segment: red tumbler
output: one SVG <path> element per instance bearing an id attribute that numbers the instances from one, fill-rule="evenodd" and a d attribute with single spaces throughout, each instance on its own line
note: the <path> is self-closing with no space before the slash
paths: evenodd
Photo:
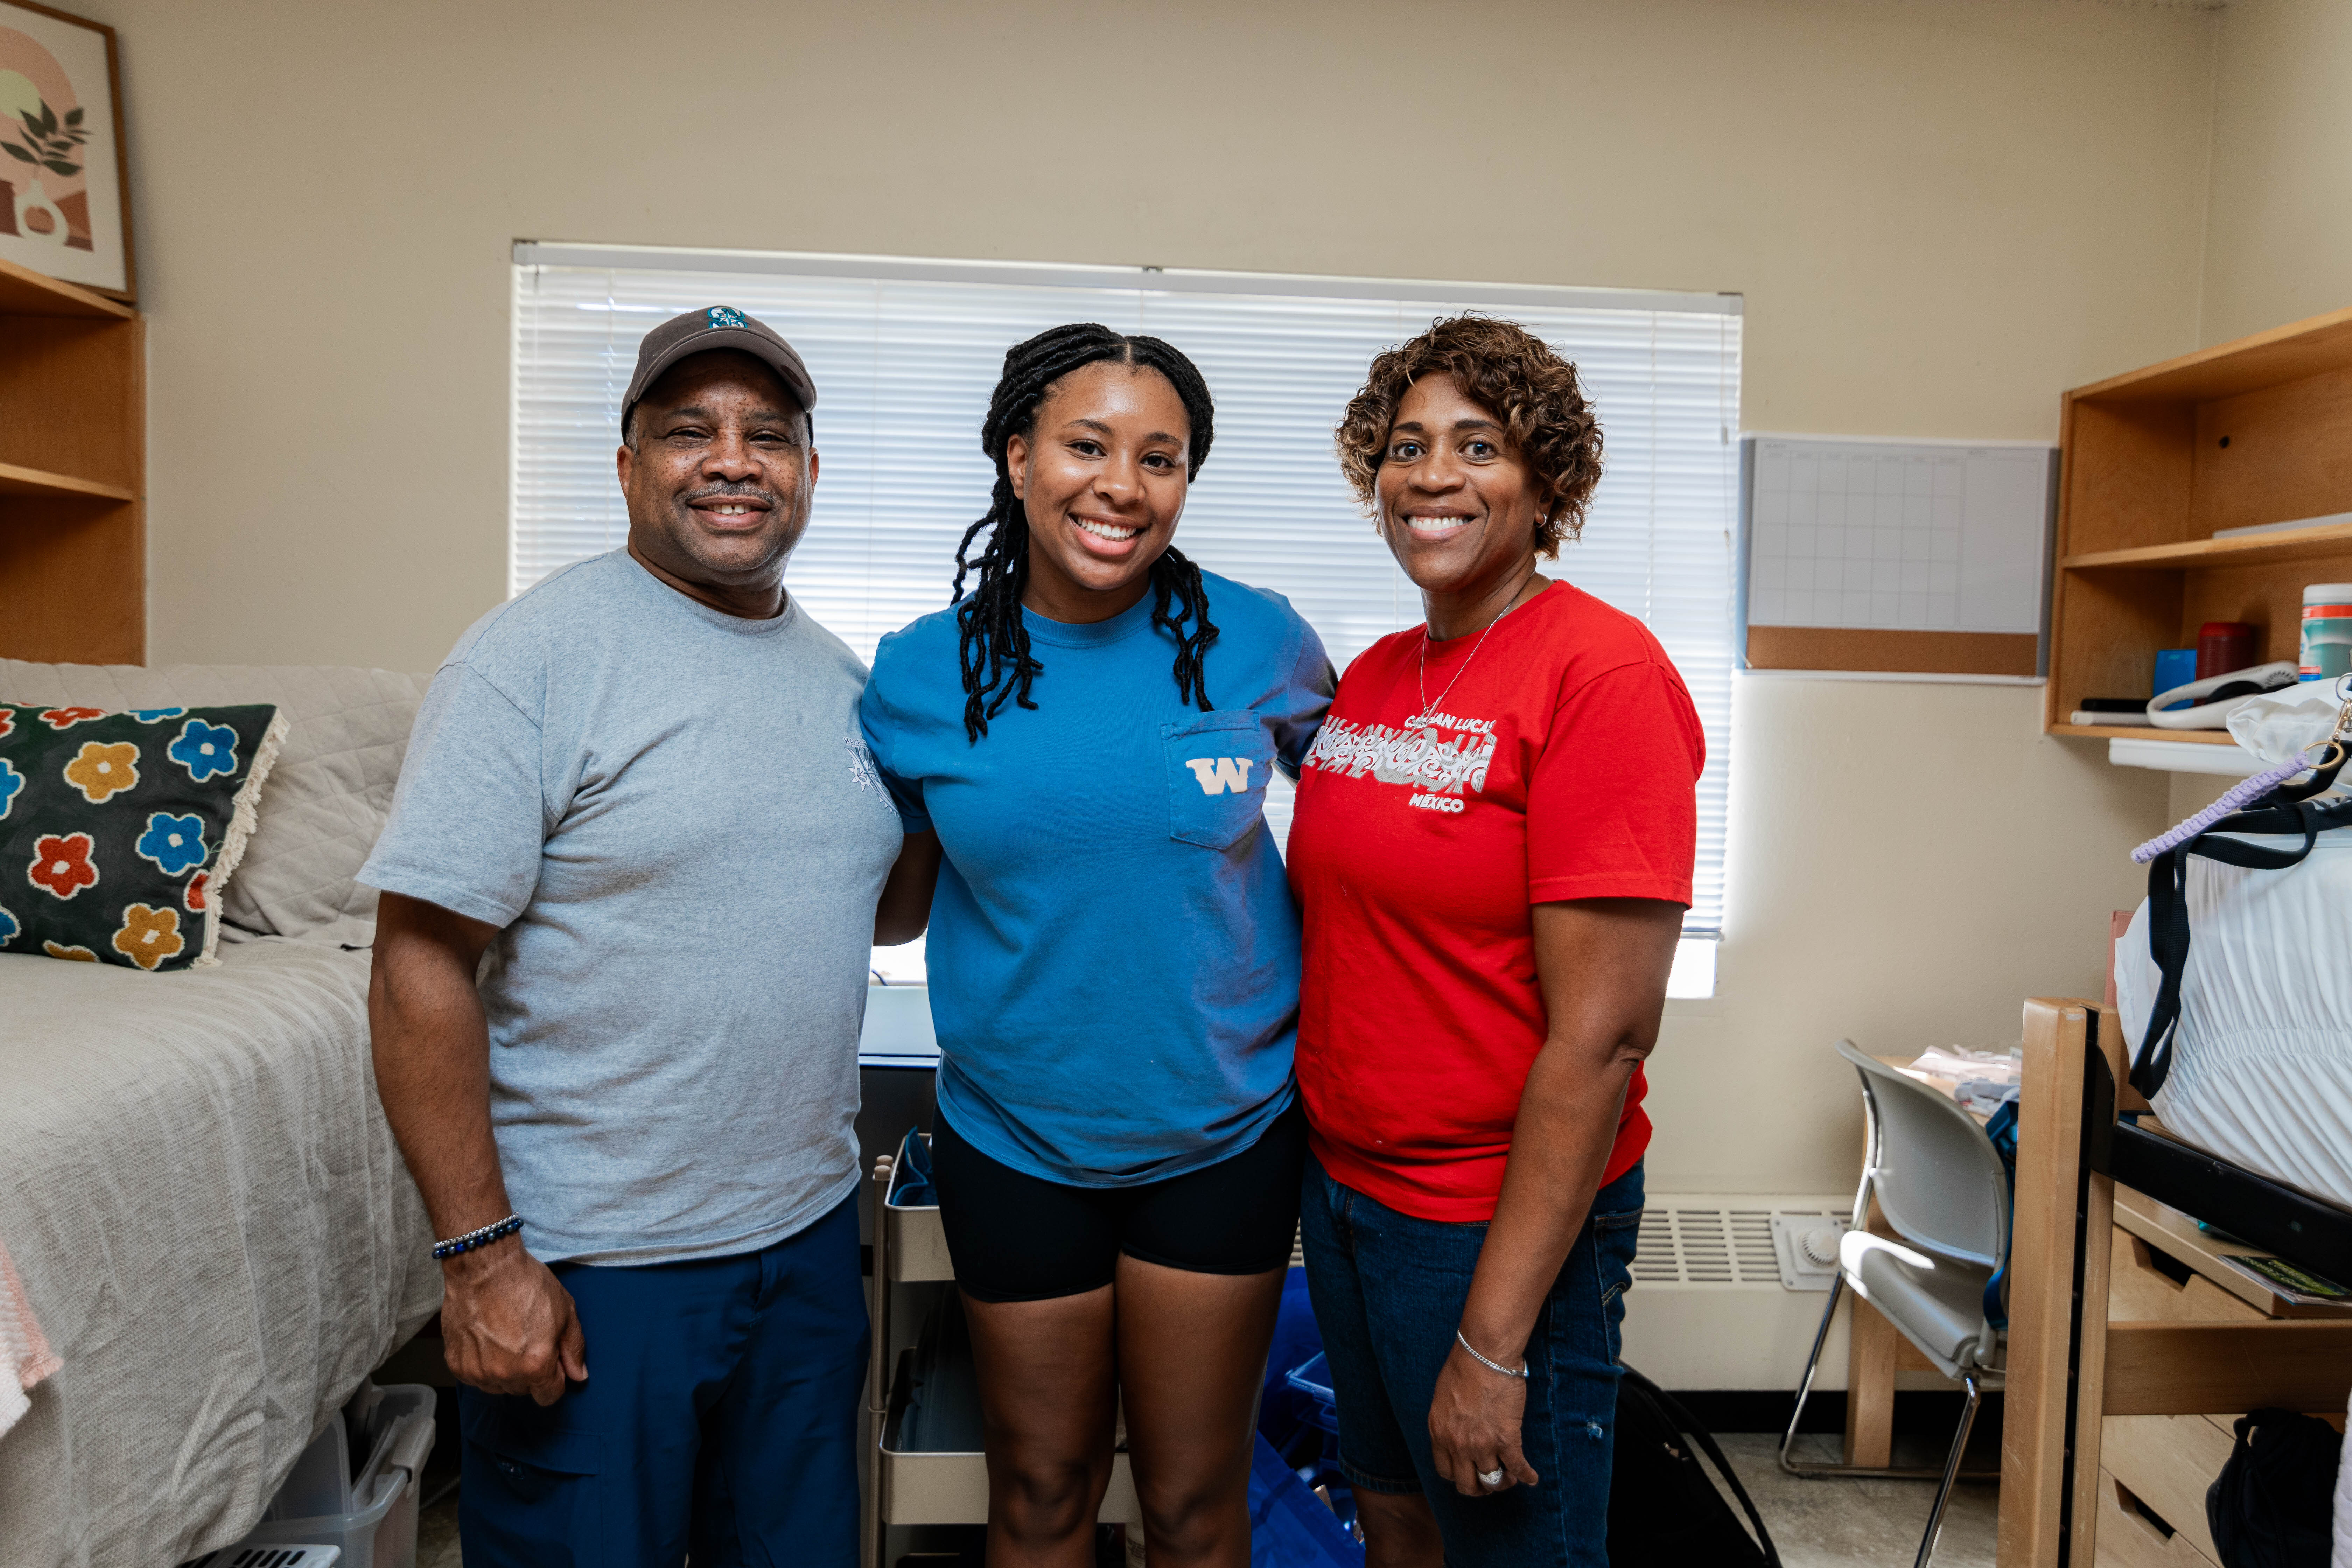
<path id="1" fill-rule="evenodd" d="M 2200 680 L 2248 668 L 2258 662 L 2258 629 L 2249 624 L 2232 621 L 2208 621 L 2200 627 L 2197 650 L 2196 677 Z"/>

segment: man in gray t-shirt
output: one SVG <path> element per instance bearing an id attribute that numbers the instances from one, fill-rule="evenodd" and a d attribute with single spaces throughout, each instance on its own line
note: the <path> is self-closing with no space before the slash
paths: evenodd
<path id="1" fill-rule="evenodd" d="M 856 1415 L 867 1333 L 855 1213 L 856 1067 L 870 943 L 908 941 L 922 929 L 920 848 L 894 874 L 906 839 L 858 736 L 863 665 L 782 592 L 784 562 L 805 528 L 814 480 L 814 387 L 797 354 L 765 325 L 719 306 L 678 318 L 647 335 L 624 407 L 618 468 L 631 519 L 628 547 L 563 570 L 480 619 L 456 645 L 420 711 L 388 825 L 361 878 L 383 891 L 370 1003 L 377 1079 L 387 1115 L 443 1242 L 444 1333 L 466 1434 L 460 1523 L 468 1568 L 554 1561 L 851 1563 L 856 1552 Z"/>

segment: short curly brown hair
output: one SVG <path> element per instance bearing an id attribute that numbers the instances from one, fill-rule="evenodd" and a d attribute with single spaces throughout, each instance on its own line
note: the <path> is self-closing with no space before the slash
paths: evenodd
<path id="1" fill-rule="evenodd" d="M 1342 469 L 1367 511 L 1377 510 L 1377 475 L 1388 448 L 1398 406 L 1409 386 L 1424 376 L 1451 374 L 1466 396 L 1494 414 L 1504 426 L 1509 450 L 1527 467 L 1543 512 L 1535 528 L 1535 549 L 1547 559 L 1555 556 L 1561 542 L 1578 536 L 1601 471 L 1602 432 L 1580 385 L 1576 368 L 1540 339 L 1514 322 L 1479 315 L 1438 321 L 1423 335 L 1374 359 L 1364 387 L 1353 397 L 1334 436 Z"/>

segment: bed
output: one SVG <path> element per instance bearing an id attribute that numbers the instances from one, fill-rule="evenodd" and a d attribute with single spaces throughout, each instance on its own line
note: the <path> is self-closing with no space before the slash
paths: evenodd
<path id="1" fill-rule="evenodd" d="M 2134 1298 L 2119 1274 L 2118 1194 L 2138 1212 L 2172 1211 L 2190 1248 L 2200 1219 L 2288 1262 L 2337 1279 L 2352 1279 L 2352 1212 L 2175 1136 L 2128 1085 L 2129 1042 L 2117 1013 L 2080 1000 L 2036 999 L 2026 1004 L 2003 1444 L 2000 1560 L 2005 1568 L 2051 1568 L 2137 1560 L 2100 1547 L 2100 1529 L 2127 1525 L 2104 1450 L 2126 1423 L 2154 1417 L 2221 1415 L 2264 1407 L 2341 1413 L 2352 1390 L 2352 1315 L 2275 1316 L 2208 1288 L 2209 1305 L 2118 1317 L 2110 1303 Z M 2194 1498 L 2185 1498 L 2176 1511 L 2184 1536 Z"/>
<path id="2" fill-rule="evenodd" d="M 382 821 L 423 681 L 408 675 L 361 670 L 60 667 L 0 662 L 0 695 L 20 701 L 129 707 L 277 700 L 293 727 L 261 802 L 261 826 L 223 903 L 236 931 L 215 967 L 163 974 L 0 953 L 0 1233 L 61 1370 L 34 1389 L 31 1409 L 0 1442 L 0 1568 L 94 1564 L 162 1568 L 240 1539 L 326 1415 L 438 1308 L 427 1223 L 374 1096 L 364 1009 L 373 899 L 350 881 Z"/>

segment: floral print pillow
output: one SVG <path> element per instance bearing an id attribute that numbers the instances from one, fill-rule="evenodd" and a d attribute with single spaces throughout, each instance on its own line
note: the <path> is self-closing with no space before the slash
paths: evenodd
<path id="1" fill-rule="evenodd" d="M 257 799 L 287 730 L 274 705 L 197 709 L 172 708 L 118 712 L 79 707 L 0 706 L 0 950 L 162 972 L 215 963 L 219 899 L 256 824 Z"/>

